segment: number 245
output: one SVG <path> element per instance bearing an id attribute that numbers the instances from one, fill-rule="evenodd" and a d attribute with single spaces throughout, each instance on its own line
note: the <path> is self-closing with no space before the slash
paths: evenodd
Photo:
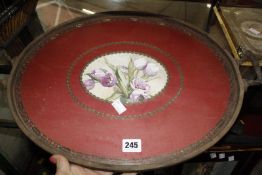
<path id="1" fill-rule="evenodd" d="M 125 142 L 125 148 L 138 148 L 138 142 Z"/>

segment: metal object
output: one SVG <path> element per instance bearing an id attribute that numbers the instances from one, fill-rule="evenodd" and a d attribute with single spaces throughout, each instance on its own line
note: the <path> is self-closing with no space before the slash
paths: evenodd
<path id="1" fill-rule="evenodd" d="M 218 6 L 215 6 L 214 9 L 215 14 L 224 33 L 228 42 L 230 48 L 235 59 L 240 60 L 243 56 L 241 51 L 239 48 L 246 50 L 250 50 L 256 57 L 260 65 L 262 65 L 261 58 L 261 48 L 260 46 L 262 41 L 261 38 L 261 26 L 262 26 L 261 22 L 260 17 L 262 13 L 261 9 L 253 8 L 230 8 L 224 7 L 218 8 Z M 243 66 L 252 66 L 252 62 L 246 60 L 246 62 L 241 62 Z"/>

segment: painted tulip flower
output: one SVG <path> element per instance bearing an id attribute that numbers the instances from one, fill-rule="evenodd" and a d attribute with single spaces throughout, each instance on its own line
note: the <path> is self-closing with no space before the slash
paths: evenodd
<path id="1" fill-rule="evenodd" d="M 149 96 L 146 91 L 139 89 L 135 89 L 130 95 L 129 99 L 133 102 L 140 102 L 144 101 L 144 100 L 149 98 Z"/>
<path id="2" fill-rule="evenodd" d="M 106 73 L 105 76 L 101 77 L 101 79 L 100 83 L 105 87 L 113 87 L 116 83 L 117 81 L 115 75 L 114 75 L 111 73 Z"/>
<path id="3" fill-rule="evenodd" d="M 140 59 L 136 59 L 134 62 L 134 67 L 139 70 L 143 70 L 146 66 L 147 64 L 147 60 L 143 58 L 138 58 Z"/>
<path id="4" fill-rule="evenodd" d="M 154 76 L 158 74 L 159 70 L 159 68 L 156 64 L 152 63 L 148 63 L 145 69 L 144 68 L 144 73 L 149 76 Z"/>
<path id="5" fill-rule="evenodd" d="M 150 87 L 146 82 L 144 82 L 146 81 L 140 78 L 134 78 L 131 82 L 130 84 L 131 88 L 135 90 L 136 89 L 140 89 L 145 91 L 149 91 Z"/>
<path id="6" fill-rule="evenodd" d="M 97 79 L 95 80 L 101 81 L 102 77 L 103 77 L 107 74 L 106 73 L 104 70 L 100 69 L 95 69 L 91 72 L 90 76 L 91 74 L 92 78 Z"/>
<path id="7" fill-rule="evenodd" d="M 93 89 L 95 85 L 95 81 L 92 79 L 86 79 L 88 80 L 84 80 L 84 82 L 83 82 L 85 87 L 86 87 L 87 90 L 89 90 Z"/>

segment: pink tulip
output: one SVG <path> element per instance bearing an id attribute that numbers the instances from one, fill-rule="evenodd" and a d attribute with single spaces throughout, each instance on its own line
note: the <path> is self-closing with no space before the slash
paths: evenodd
<path id="1" fill-rule="evenodd" d="M 104 70 L 100 69 L 95 69 L 91 72 L 90 76 L 91 74 L 92 78 L 97 79 L 95 80 L 101 81 L 102 77 L 103 77 L 107 74 L 106 73 Z"/>
<path id="2" fill-rule="evenodd" d="M 146 91 L 139 89 L 135 89 L 130 95 L 130 97 L 129 97 L 132 102 L 141 102 L 149 98 L 150 97 L 146 92 Z"/>
<path id="3" fill-rule="evenodd" d="M 92 79 L 86 79 L 88 80 L 84 80 L 84 85 L 88 91 L 89 90 L 90 90 L 94 88 L 95 84 L 94 80 Z"/>
<path id="4" fill-rule="evenodd" d="M 101 76 L 101 80 L 100 83 L 105 87 L 111 87 L 115 85 L 116 83 L 116 79 L 115 75 L 114 75 L 111 73 L 106 73 L 106 75 L 102 77 Z"/>
<path id="5" fill-rule="evenodd" d="M 135 90 L 135 89 L 139 89 L 147 91 L 151 88 L 150 87 L 145 81 L 145 80 L 138 78 L 136 78 L 132 80 L 130 84 L 131 88 Z"/>
<path id="6" fill-rule="evenodd" d="M 143 70 L 146 66 L 147 64 L 147 60 L 143 58 L 138 58 L 140 59 L 136 59 L 134 62 L 134 67 L 139 70 Z"/>
<path id="7" fill-rule="evenodd" d="M 152 63 L 148 63 L 145 69 L 144 68 L 144 73 L 149 76 L 154 76 L 158 74 L 159 70 L 159 68 L 156 64 Z"/>

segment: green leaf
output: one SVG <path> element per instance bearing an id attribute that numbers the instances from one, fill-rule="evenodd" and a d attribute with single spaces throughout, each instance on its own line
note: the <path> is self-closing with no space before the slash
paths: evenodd
<path id="1" fill-rule="evenodd" d="M 88 73 L 85 75 L 87 75 L 94 80 L 99 82 L 100 81 L 91 74 L 92 73 Z"/>
<path id="2" fill-rule="evenodd" d="M 126 80 L 125 76 L 122 71 L 121 71 L 118 67 L 116 71 L 116 75 L 118 82 L 118 86 L 126 98 L 127 96 L 128 98 L 128 89 L 127 91 L 129 83 L 127 79 Z"/>
<path id="3" fill-rule="evenodd" d="M 107 73 L 107 70 L 102 68 L 99 69 L 101 70 L 105 73 Z"/>
<path id="4" fill-rule="evenodd" d="M 107 101 L 113 101 L 119 98 L 120 98 L 121 94 L 120 94 L 116 92 L 113 92 L 115 93 L 111 93 L 113 94 L 105 100 L 109 100 Z"/>
<path id="5" fill-rule="evenodd" d="M 104 58 L 105 62 L 109 68 L 111 68 L 114 73 L 116 71 L 116 67 L 107 61 L 106 57 L 105 60 Z"/>
<path id="6" fill-rule="evenodd" d="M 133 60 L 131 57 L 128 65 L 128 73 L 129 81 L 131 81 L 134 77 L 135 69 L 134 65 Z"/>
<path id="7" fill-rule="evenodd" d="M 120 96 L 120 99 L 121 103 L 126 104 L 127 102 L 127 98 L 123 96 Z"/>

